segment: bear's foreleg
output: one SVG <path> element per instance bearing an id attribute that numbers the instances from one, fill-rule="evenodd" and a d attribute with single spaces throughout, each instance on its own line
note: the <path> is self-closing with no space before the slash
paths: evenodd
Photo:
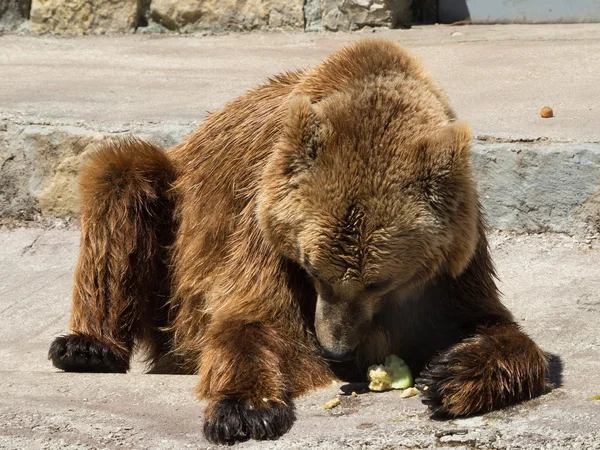
<path id="1" fill-rule="evenodd" d="M 290 429 L 295 419 L 288 378 L 284 372 L 284 358 L 292 357 L 291 343 L 273 324 L 236 322 L 230 321 L 212 327 L 207 333 L 202 353 L 202 362 L 200 368 L 200 383 L 196 391 L 201 398 L 208 398 L 209 404 L 205 412 L 204 433 L 209 440 L 220 443 L 228 443 L 250 439 L 272 439 L 280 436 Z"/>
<path id="2" fill-rule="evenodd" d="M 165 350 L 169 340 L 159 328 L 167 325 L 169 285 L 166 248 L 172 241 L 174 201 L 168 193 L 175 176 L 174 169 L 163 151 L 143 142 L 131 139 L 112 142 L 92 155 L 79 176 L 82 232 L 80 253 L 75 275 L 70 326 L 71 334 L 56 338 L 50 347 L 49 357 L 57 368 L 68 371 L 87 372 L 124 372 L 128 370 L 131 351 L 135 342 L 147 344 L 151 358 L 158 358 Z"/>
<path id="3" fill-rule="evenodd" d="M 433 413 L 440 416 L 458 417 L 488 412 L 536 397 L 545 391 L 545 376 L 547 364 L 544 354 L 534 342 L 513 323 L 481 327 L 473 335 L 456 344 L 435 357 L 421 374 L 420 385 L 425 404 L 429 405 Z"/>
<path id="4" fill-rule="evenodd" d="M 514 323 L 512 315 L 501 302 L 494 278 L 495 274 L 483 230 L 480 226 L 480 239 L 475 254 L 466 269 L 445 288 L 445 292 L 437 297 L 445 299 L 438 306 L 452 322 L 460 324 L 463 337 L 457 342 L 449 342 L 447 347 L 431 360 L 421 375 L 420 383 L 423 390 L 423 400 L 435 414 L 455 417 L 487 412 L 533 398 L 543 393 L 546 387 L 547 360 L 542 350 Z"/>
<path id="5" fill-rule="evenodd" d="M 290 326 L 267 321 L 255 322 L 228 320 L 212 324 L 205 334 L 199 372 L 200 380 L 197 390 L 198 397 L 209 401 L 205 414 L 204 433 L 209 440 L 218 443 L 230 443 L 252 439 L 273 439 L 282 435 L 290 429 L 295 419 L 292 398 L 309 390 L 330 383 L 332 376 L 314 348 L 306 341 L 290 334 Z"/>

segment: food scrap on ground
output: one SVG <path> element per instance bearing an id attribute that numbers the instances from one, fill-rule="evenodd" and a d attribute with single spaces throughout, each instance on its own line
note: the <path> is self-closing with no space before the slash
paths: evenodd
<path id="1" fill-rule="evenodd" d="M 553 117 L 553 112 L 552 108 L 546 106 L 542 108 L 540 114 L 542 118 L 549 118 Z"/>
<path id="2" fill-rule="evenodd" d="M 419 390 L 414 387 L 410 387 L 402 391 L 400 397 L 403 398 L 407 398 L 412 397 L 419 394 Z"/>
<path id="3" fill-rule="evenodd" d="M 414 381 L 410 369 L 403 360 L 395 355 L 389 355 L 386 359 L 383 365 L 373 365 L 368 368 L 368 377 L 370 381 L 369 389 L 373 391 L 384 391 L 394 389 L 405 389 L 414 385 Z"/>
<path id="4" fill-rule="evenodd" d="M 336 397 L 326 402 L 323 406 L 324 409 L 331 409 L 337 407 L 340 403 L 340 399 Z"/>

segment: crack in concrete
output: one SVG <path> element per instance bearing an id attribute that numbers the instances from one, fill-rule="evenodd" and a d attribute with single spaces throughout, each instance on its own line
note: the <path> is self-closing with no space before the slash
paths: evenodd
<path id="1" fill-rule="evenodd" d="M 50 281 L 43 284 L 41 286 L 15 301 L 4 309 L 0 311 L 0 316 L 4 314 L 7 311 L 11 309 L 22 301 L 27 299 L 36 293 L 44 289 L 48 286 L 54 283 L 63 277 L 70 274 L 70 272 L 64 272 Z M 6 294 L 4 291 L 2 295 Z"/>
<path id="2" fill-rule="evenodd" d="M 2 165 L 0 166 L 0 170 L 2 170 L 7 162 L 15 159 L 15 155 L 11 154 L 5 158 L 2 162 Z"/>
<path id="3" fill-rule="evenodd" d="M 23 248 L 20 254 L 21 257 L 26 255 L 34 246 L 42 235 L 43 234 L 38 234 L 34 239 L 32 243 L 28 245 Z"/>

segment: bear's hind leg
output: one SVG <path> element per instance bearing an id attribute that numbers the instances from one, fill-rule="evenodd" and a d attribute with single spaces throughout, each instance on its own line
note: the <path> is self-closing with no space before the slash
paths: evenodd
<path id="1" fill-rule="evenodd" d="M 151 145 L 134 139 L 114 141 L 93 154 L 79 176 L 82 233 L 80 254 L 75 274 L 70 326 L 72 333 L 55 339 L 49 350 L 49 358 L 57 368 L 67 371 L 86 372 L 127 372 L 134 343 L 144 344 L 149 350 L 150 358 L 158 359 L 169 349 L 169 336 L 160 329 L 167 326 L 169 283 L 166 247 L 171 244 L 174 231 L 174 201 L 169 191 L 175 178 L 175 172 L 165 153 Z"/>
<path id="2" fill-rule="evenodd" d="M 547 362 L 544 354 L 534 342 L 513 323 L 481 327 L 474 335 L 456 344 L 435 357 L 421 374 L 421 379 L 417 381 L 423 395 L 423 403 L 427 404 L 435 415 L 454 417 L 484 413 L 537 397 L 546 389 L 545 377 Z"/>

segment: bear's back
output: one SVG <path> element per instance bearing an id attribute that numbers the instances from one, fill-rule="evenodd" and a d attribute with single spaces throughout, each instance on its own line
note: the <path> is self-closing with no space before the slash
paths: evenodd
<path id="1" fill-rule="evenodd" d="M 270 79 L 268 83 L 250 91 L 226 105 L 219 111 L 211 114 L 185 142 L 169 151 L 180 175 L 177 185 L 184 191 L 206 182 L 206 176 L 211 175 L 212 190 L 221 185 L 226 191 L 231 191 L 230 186 L 234 185 L 244 191 L 252 190 L 257 182 L 264 163 L 280 136 L 282 123 L 286 114 L 289 100 L 296 95 L 308 95 L 313 103 L 317 103 L 338 92 L 353 89 L 370 80 L 394 76 L 410 78 L 424 96 L 434 95 L 439 101 L 448 119 L 453 120 L 455 116 L 445 95 L 419 61 L 398 44 L 380 39 L 361 41 L 341 49 L 311 70 L 285 73 Z"/>
<path id="2" fill-rule="evenodd" d="M 381 39 L 373 39 L 360 41 L 333 54 L 313 70 L 308 72 L 304 78 L 300 81 L 294 90 L 294 94 L 308 95 L 313 102 L 318 102 L 337 92 L 352 89 L 359 85 L 377 78 L 394 77 L 405 77 L 416 81 L 421 91 L 430 93 L 437 97 L 442 104 L 449 119 L 454 119 L 455 115 L 444 92 L 437 85 L 430 74 L 417 59 L 401 46 L 393 42 Z"/>

